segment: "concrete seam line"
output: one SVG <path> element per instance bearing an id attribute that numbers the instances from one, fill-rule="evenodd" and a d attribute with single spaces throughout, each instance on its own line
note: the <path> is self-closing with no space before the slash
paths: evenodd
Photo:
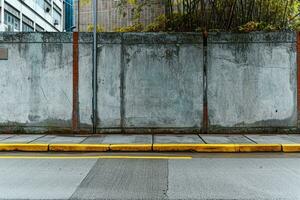
<path id="1" fill-rule="evenodd" d="M 152 153 L 154 151 L 153 148 L 155 138 L 153 133 L 151 136 L 151 149 Z"/>
<path id="2" fill-rule="evenodd" d="M 60 151 L 65 152 L 104 152 L 109 151 L 109 144 L 50 144 L 49 147 L 49 151 L 60 152 Z"/>
<path id="3" fill-rule="evenodd" d="M 300 144 L 282 144 L 282 151 L 287 153 L 300 152 Z"/>
<path id="4" fill-rule="evenodd" d="M 154 151 L 153 146 L 154 145 L 152 141 L 151 148 L 152 153 Z"/>
<path id="5" fill-rule="evenodd" d="M 238 144 L 239 152 L 282 152 L 282 145 L 280 144 Z"/>
<path id="6" fill-rule="evenodd" d="M 152 150 L 152 144 L 110 144 L 110 151 L 129 151 L 140 152 L 138 151 L 143 152 L 151 152 Z"/>
<path id="7" fill-rule="evenodd" d="M 48 144 L 17 144 L 11 143 L 13 144 L 0 144 L 0 151 L 19 151 L 36 152 L 47 152 L 48 150 Z"/>

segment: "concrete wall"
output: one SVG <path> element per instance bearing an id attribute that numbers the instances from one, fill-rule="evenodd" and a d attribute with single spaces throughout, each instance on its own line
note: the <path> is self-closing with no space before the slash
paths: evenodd
<path id="1" fill-rule="evenodd" d="M 177 35 L 168 36 L 161 41 L 155 42 L 151 41 L 152 35 L 147 35 L 140 41 L 141 38 L 132 39 L 132 35 L 126 35 L 124 39 L 125 43 L 124 48 L 124 74 L 125 98 L 124 102 L 125 124 L 126 127 L 184 128 L 201 128 L 202 119 L 203 69 L 203 57 L 201 39 L 192 35 L 188 35 L 175 37 Z M 188 39 L 192 39 L 193 44 L 188 44 Z"/>
<path id="2" fill-rule="evenodd" d="M 263 33 L 241 34 L 222 34 L 210 34 L 208 46 L 208 102 L 210 129 L 234 127 L 242 128 L 257 127 L 297 127 L 297 75 L 296 52 L 296 33 Z"/>
<path id="3" fill-rule="evenodd" d="M 195 129 L 200 130 L 202 121 L 202 99 L 203 89 L 202 80 L 203 69 L 202 38 L 197 34 L 174 34 L 170 35 L 162 34 L 115 34 L 105 34 L 99 35 L 98 56 L 98 112 L 99 122 L 98 127 L 104 129 L 149 129 L 153 128 L 176 129 Z M 92 123 L 91 119 L 92 107 L 91 101 L 92 97 L 91 83 L 92 71 L 92 56 L 91 52 L 92 46 L 92 38 L 86 34 L 82 34 L 80 44 L 80 75 L 79 82 L 80 120 L 83 127 L 90 127 Z"/>
<path id="4" fill-rule="evenodd" d="M 98 46 L 98 93 L 98 114 L 99 122 L 98 127 L 101 128 L 112 129 L 120 127 L 121 116 L 120 111 L 121 100 L 120 99 L 120 83 L 121 61 L 121 34 L 108 34 L 106 35 L 100 35 L 98 39 L 99 43 Z M 91 118 L 92 112 L 92 49 L 92 38 L 90 34 L 81 34 L 79 50 L 79 91 L 80 113 L 80 120 L 82 124 L 81 127 L 89 127 L 93 124 Z"/>
<path id="5" fill-rule="evenodd" d="M 226 34 L 222 33 L 209 35 L 208 46 L 204 47 L 202 35 L 195 33 L 170 34 L 156 33 L 141 34 L 135 33 L 107 33 L 98 35 L 98 129 L 105 132 L 119 131 L 132 132 L 158 131 L 182 132 L 201 131 L 203 122 L 203 99 L 205 92 L 203 49 L 207 48 L 207 84 L 209 132 L 227 132 L 234 129 L 252 131 L 258 129 L 264 130 L 269 128 L 274 131 L 280 128 L 290 130 L 297 127 L 297 94 L 296 33 L 283 33 Z M 8 60 L 0 60 L 0 124 L 1 130 L 13 129 L 29 131 L 61 130 L 66 131 L 71 130 L 72 110 L 72 33 L 36 33 L 26 34 L 0 33 L 0 48 L 8 48 L 9 54 Z M 79 106 L 80 126 L 82 130 L 90 130 L 92 123 L 92 34 L 82 33 L 79 39 Z"/>
<path id="6" fill-rule="evenodd" d="M 0 37 L 0 48 L 8 48 L 8 60 L 0 60 L 0 92 L 1 96 L 0 105 L 0 126 L 13 126 L 17 127 L 21 126 L 40 127 L 70 127 L 70 122 L 72 115 L 72 50 L 71 35 L 47 34 L 22 34 L 2 33 Z"/>

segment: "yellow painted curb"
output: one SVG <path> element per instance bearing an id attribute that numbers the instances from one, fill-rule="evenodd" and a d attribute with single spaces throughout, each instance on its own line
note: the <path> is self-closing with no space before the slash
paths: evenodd
<path id="1" fill-rule="evenodd" d="M 153 144 L 153 151 L 164 152 L 181 151 L 195 151 L 198 144 Z"/>
<path id="2" fill-rule="evenodd" d="M 203 145 L 199 145 L 197 149 L 197 152 L 201 152 L 222 153 L 233 153 L 238 152 L 238 148 L 237 145 L 233 144 L 201 144 Z"/>
<path id="3" fill-rule="evenodd" d="M 283 152 L 300 152 L 300 144 L 282 144 L 282 148 Z"/>
<path id="4" fill-rule="evenodd" d="M 152 144 L 112 144 L 109 146 L 111 151 L 121 151 L 138 152 L 145 152 L 152 151 Z"/>
<path id="5" fill-rule="evenodd" d="M 0 144 L 0 151 L 20 151 L 37 152 L 47 152 L 48 150 L 48 144 Z"/>
<path id="6" fill-rule="evenodd" d="M 60 152 L 58 151 L 65 152 L 102 152 L 109 151 L 109 145 L 107 144 L 50 144 L 49 147 L 49 151 L 53 151 Z"/>
<path id="7" fill-rule="evenodd" d="M 0 144 L 0 151 L 12 151 L 45 152 L 49 151 L 62 152 L 101 152 L 112 151 L 135 152 L 148 152 L 152 151 L 161 152 L 182 152 L 187 151 L 207 153 L 218 153 L 251 152 L 300 152 L 300 144 L 152 144 L 132 144 L 49 144 Z"/>
<path id="8" fill-rule="evenodd" d="M 280 144 L 238 144 L 239 152 L 281 152 L 282 150 L 282 145 Z"/>
<path id="9" fill-rule="evenodd" d="M 221 152 L 219 153 L 226 152 L 238 152 L 238 148 L 233 144 L 154 144 L 153 147 L 153 151 L 163 152 L 182 151 L 186 151 L 201 152 L 205 153 L 212 152 L 216 153 L 217 152 Z"/>

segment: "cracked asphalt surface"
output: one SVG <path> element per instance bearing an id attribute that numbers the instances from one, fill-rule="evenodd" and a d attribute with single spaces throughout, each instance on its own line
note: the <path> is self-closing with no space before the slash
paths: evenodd
<path id="1" fill-rule="evenodd" d="M 166 153 L 162 154 L 154 153 L 145 154 L 137 153 L 73 154 L 64 154 L 0 153 L 0 199 L 120 199 L 200 199 L 218 199 L 222 200 L 237 199 L 288 199 L 295 200 L 300 199 L 300 154 L 276 154 L 272 153 L 264 154 L 206 154 L 184 153 Z M 106 159 L 92 158 L 101 155 L 113 156 Z M 131 156 L 148 156 L 149 158 L 136 159 Z M 187 157 L 193 159 L 173 159 L 175 156 Z M 114 156 L 127 156 L 123 158 L 112 158 Z M 158 159 L 149 159 L 155 155 Z"/>

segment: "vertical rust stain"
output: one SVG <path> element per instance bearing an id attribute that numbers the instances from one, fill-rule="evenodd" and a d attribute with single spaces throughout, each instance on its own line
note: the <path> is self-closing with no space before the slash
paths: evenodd
<path id="1" fill-rule="evenodd" d="M 300 127 L 300 32 L 297 32 L 297 117 L 298 115 L 297 119 L 298 119 L 297 121 L 297 125 L 299 129 Z"/>
<path id="2" fill-rule="evenodd" d="M 79 69 L 78 65 L 79 61 L 79 43 L 78 45 L 79 38 L 79 34 L 78 32 L 74 32 L 73 35 L 73 102 L 72 121 L 72 128 L 73 132 L 78 132 L 79 130 L 79 97 L 78 93 L 79 81 Z"/>

